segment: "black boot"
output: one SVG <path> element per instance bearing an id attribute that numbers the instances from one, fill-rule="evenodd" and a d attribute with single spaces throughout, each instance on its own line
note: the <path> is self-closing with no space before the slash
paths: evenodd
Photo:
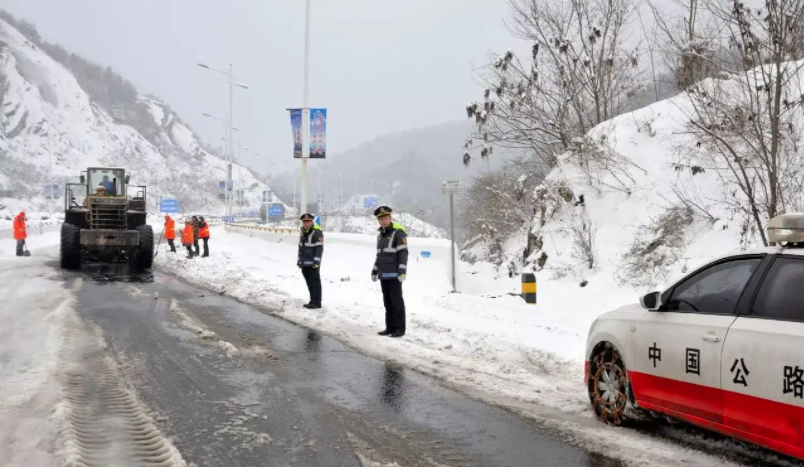
<path id="1" fill-rule="evenodd" d="M 303 307 L 308 309 L 313 308 L 313 306 L 312 302 L 307 302 L 309 303 L 304 304 Z"/>
<path id="2" fill-rule="evenodd" d="M 394 331 L 391 333 L 390 332 L 390 337 L 397 338 L 404 336 L 405 333 L 402 331 L 398 331 Z"/>
<path id="3" fill-rule="evenodd" d="M 378 335 L 383 336 L 387 336 L 391 334 L 392 333 L 391 331 L 386 329 L 387 330 L 385 330 L 378 332 Z"/>

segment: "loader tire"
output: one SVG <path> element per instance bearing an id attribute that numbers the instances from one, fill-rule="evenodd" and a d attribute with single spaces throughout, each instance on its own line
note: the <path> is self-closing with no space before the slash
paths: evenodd
<path id="1" fill-rule="evenodd" d="M 136 228 L 139 235 L 139 243 L 134 252 L 133 259 L 134 266 L 140 269 L 149 269 L 152 267 L 154 256 L 154 236 L 152 226 L 148 225 L 143 225 Z"/>
<path id="2" fill-rule="evenodd" d="M 74 225 L 67 223 L 63 223 L 61 228 L 60 249 L 60 265 L 63 269 L 72 270 L 76 270 L 80 269 L 81 263 L 80 229 Z"/>

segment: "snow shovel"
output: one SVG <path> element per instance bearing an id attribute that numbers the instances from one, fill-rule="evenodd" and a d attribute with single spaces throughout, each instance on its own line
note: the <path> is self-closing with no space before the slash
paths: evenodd
<path id="1" fill-rule="evenodd" d="M 154 258 L 158 255 L 159 250 L 158 249 L 161 244 L 162 239 L 164 235 L 164 229 L 160 235 L 160 238 L 157 244 L 155 249 Z"/>

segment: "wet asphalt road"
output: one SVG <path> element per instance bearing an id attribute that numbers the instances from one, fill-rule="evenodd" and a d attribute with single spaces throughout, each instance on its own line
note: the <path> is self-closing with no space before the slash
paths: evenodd
<path id="1" fill-rule="evenodd" d="M 77 290 L 79 315 L 99 327 L 127 383 L 132 386 L 187 462 L 200 466 L 356 466 L 396 464 L 402 467 L 431 466 L 510 466 L 609 467 L 623 464 L 563 443 L 559 437 L 505 410 L 494 408 L 444 388 L 428 378 L 357 353 L 334 340 L 269 315 L 259 309 L 195 288 L 158 272 L 134 276 L 123 266 L 86 266 L 81 273 L 62 272 L 66 287 Z"/>

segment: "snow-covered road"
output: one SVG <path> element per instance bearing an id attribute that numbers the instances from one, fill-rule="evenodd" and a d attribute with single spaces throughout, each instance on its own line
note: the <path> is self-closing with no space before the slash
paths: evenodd
<path id="1" fill-rule="evenodd" d="M 578 348 L 584 344 L 585 328 L 583 300 L 576 290 L 540 290 L 540 305 L 532 307 L 502 293 L 517 283 L 491 280 L 487 271 L 464 269 L 463 294 L 448 294 L 448 276 L 441 262 L 412 262 L 405 293 L 410 311 L 407 337 L 397 340 L 376 336 L 382 319 L 380 294 L 364 272 L 373 250 L 357 243 L 328 243 L 324 260 L 325 309 L 312 312 L 300 307 L 307 293 L 295 266 L 295 242 L 272 243 L 214 228 L 211 258 L 188 260 L 161 250 L 157 260 L 159 269 L 209 289 L 263 308 L 232 305 L 231 299 L 198 291 L 156 270 L 157 283 L 121 283 L 116 268 L 86 266 L 80 274 L 58 270 L 58 233 L 46 233 L 30 238 L 31 258 L 13 257 L 13 240 L 0 240 L 0 417 L 0 466 L 57 465 L 66 459 L 85 460 L 87 455 L 120 462 L 138 452 L 137 442 L 123 431 L 105 431 L 104 424 L 148 423 L 156 446 L 174 466 L 185 462 L 160 430 L 182 442 L 176 446 L 194 459 L 220 458 L 230 441 L 257 451 L 241 451 L 242 464 L 274 440 L 286 438 L 291 453 L 298 437 L 275 427 L 301 423 L 292 412 L 277 412 L 277 374 L 293 360 L 296 369 L 285 375 L 292 391 L 279 399 L 285 402 L 307 396 L 337 402 L 339 423 L 347 422 L 364 437 L 384 428 L 343 412 L 371 404 L 389 404 L 394 418 L 406 414 L 411 424 L 427 423 L 434 434 L 464 427 L 455 449 L 466 453 L 469 445 L 513 466 L 530 457 L 528 446 L 579 459 L 577 465 L 607 465 L 594 455 L 583 461 L 572 452 L 538 443 L 543 429 L 584 450 L 639 466 L 740 466 L 795 465 L 770 454 L 693 429 L 647 424 L 617 429 L 602 426 L 588 414 L 580 378 Z M 331 335 L 364 353 L 434 376 L 476 398 L 521 413 L 536 424 L 464 402 L 442 405 L 455 397 L 412 374 L 399 376 L 404 370 L 382 370 L 384 364 L 354 355 L 337 343 L 292 326 L 270 321 L 265 312 Z M 215 400 L 226 399 L 228 385 L 254 403 L 267 404 L 266 421 L 257 423 L 252 410 L 243 417 L 227 416 L 238 404 L 223 403 L 219 426 L 227 429 L 210 438 L 197 432 Z M 392 438 L 384 453 L 404 458 L 407 440 Z M 82 451 L 88 429 L 111 444 Z M 403 379 L 407 410 L 387 401 Z M 121 403 L 104 408 L 88 398 L 94 390 Z M 384 375 L 380 399 L 370 382 L 376 377 L 370 367 Z M 298 413 L 320 412 L 324 406 L 313 405 Z M 215 439 L 215 455 L 201 447 Z M 465 429 L 482 425 L 484 434 Z M 333 436 L 325 431 L 307 437 Z M 257 427 L 272 435 L 260 437 Z M 110 358 L 125 365 L 118 369 Z M 490 430 L 503 430 L 489 438 Z"/>
<path id="2" fill-rule="evenodd" d="M 59 351 L 63 334 L 65 316 L 71 312 L 74 299 L 71 291 L 62 287 L 59 282 L 59 271 L 47 263 L 53 258 L 39 255 L 28 258 L 13 257 L 13 240 L 0 240 L 0 378 L 2 390 L 0 401 L 0 466 L 14 466 L 51 465 L 52 455 L 49 444 L 56 434 L 55 424 L 50 415 L 60 399 L 60 387 L 57 381 Z M 46 240 L 52 244 L 51 234 Z"/>
<path id="3" fill-rule="evenodd" d="M 539 285 L 539 306 L 526 305 L 520 298 L 506 295 L 519 287 L 517 280 L 494 280 L 490 271 L 463 264 L 458 286 L 462 293 L 450 294 L 446 259 L 409 259 L 405 296 L 408 313 L 408 333 L 400 340 L 375 335 L 383 323 L 382 300 L 378 286 L 369 280 L 375 249 L 370 235 L 363 246 L 353 239 L 344 243 L 326 239 L 322 270 L 324 309 L 312 311 L 300 307 L 308 299 L 305 283 L 295 265 L 297 238 L 291 235 L 282 240 L 265 241 L 247 230 L 216 228 L 212 230 L 211 258 L 186 259 L 183 253 L 169 254 L 163 246 L 157 258 L 157 266 L 204 288 L 262 307 L 287 320 L 324 332 L 367 354 L 401 364 L 436 378 L 487 403 L 503 406 L 560 432 L 585 448 L 629 461 L 632 465 L 661 466 L 765 465 L 774 456 L 762 453 L 744 462 L 741 444 L 727 440 L 714 441 L 706 434 L 692 429 L 656 430 L 653 425 L 631 430 L 605 427 L 592 417 L 582 381 L 583 354 L 588 326 L 598 314 L 623 303 L 622 291 L 607 290 L 609 284 L 592 284 L 582 289 L 573 284 L 555 282 Z"/>

